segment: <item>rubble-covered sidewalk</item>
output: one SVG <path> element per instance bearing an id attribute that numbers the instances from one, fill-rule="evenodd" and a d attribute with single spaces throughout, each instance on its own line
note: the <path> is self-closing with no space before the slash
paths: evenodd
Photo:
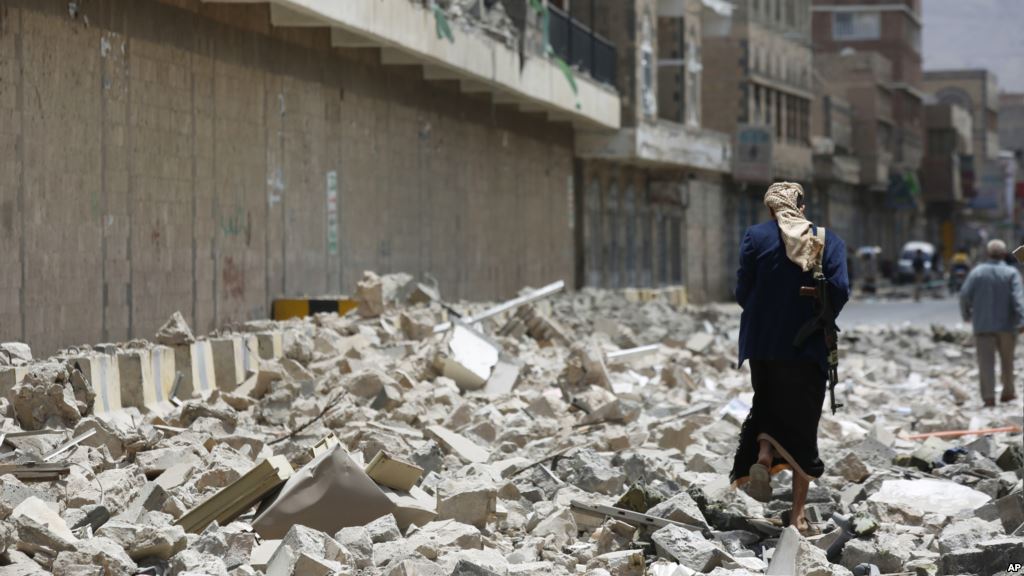
<path id="1" fill-rule="evenodd" d="M 356 289 L 357 311 L 282 322 L 255 321 L 198 339 L 178 314 L 150 341 L 68 350 L 38 361 L 24 344 L 0 344 L 0 575 L 313 575 L 335 574 L 404 576 L 713 575 L 1000 574 L 1024 560 L 1024 506 L 1020 403 L 981 409 L 970 334 L 943 328 L 862 327 L 841 333 L 841 412 L 822 415 L 819 444 L 827 473 L 810 487 L 808 514 L 823 534 L 806 538 L 784 524 L 790 498 L 788 471 L 775 478 L 773 501 L 763 505 L 728 484 L 732 455 L 751 397 L 748 368 L 735 366 L 739 310 L 732 305 L 684 306 L 676 290 L 560 292 L 560 283 L 530 291 L 505 304 L 445 303 L 435 288 L 399 274 L 380 277 L 368 272 Z"/>

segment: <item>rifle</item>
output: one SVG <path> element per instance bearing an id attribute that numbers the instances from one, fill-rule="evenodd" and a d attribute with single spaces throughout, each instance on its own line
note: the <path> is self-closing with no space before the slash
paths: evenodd
<path id="1" fill-rule="evenodd" d="M 795 338 L 793 343 L 795 347 L 801 347 L 809 337 L 820 330 L 823 332 L 827 351 L 827 359 L 828 365 L 827 376 L 830 398 L 830 405 L 833 416 L 843 404 L 837 402 L 835 396 L 835 388 L 838 382 L 838 335 L 839 329 L 835 321 L 835 315 L 829 299 L 828 283 L 820 264 L 816 269 L 814 275 L 815 286 L 800 286 L 800 296 L 814 297 L 816 316 L 802 326 Z"/>

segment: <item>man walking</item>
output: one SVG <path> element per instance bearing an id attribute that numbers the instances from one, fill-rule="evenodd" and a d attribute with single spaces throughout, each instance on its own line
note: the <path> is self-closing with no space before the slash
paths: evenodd
<path id="1" fill-rule="evenodd" d="M 801 287 L 815 286 L 814 273 L 819 270 L 827 278 L 829 299 L 836 316 L 849 298 L 845 244 L 837 235 L 816 226 L 805 218 L 802 186 L 794 183 L 781 182 L 771 185 L 764 198 L 773 220 L 747 228 L 740 247 L 740 261 L 735 296 L 742 309 L 739 343 L 740 364 L 749 359 L 754 397 L 752 407 L 742 427 L 730 477 L 736 486 L 742 486 L 754 498 L 767 502 L 772 498 L 770 475 L 786 468 L 792 469 L 793 502 L 789 523 L 804 534 L 813 533 L 814 528 L 806 522 L 804 511 L 810 480 L 821 476 L 825 468 L 818 455 L 817 431 L 826 389 L 828 361 L 824 335 L 819 333 L 796 346 L 795 340 L 802 327 L 815 317 L 814 299 L 801 295 Z"/>
<path id="2" fill-rule="evenodd" d="M 919 303 L 925 277 L 925 257 L 923 252 L 921 249 L 917 249 L 912 262 L 912 266 L 914 274 L 914 301 Z"/>
<path id="3" fill-rule="evenodd" d="M 1024 286 L 1018 269 L 1005 263 L 1007 248 L 1003 241 L 996 239 L 988 242 L 987 251 L 989 260 L 975 267 L 968 276 L 960 292 L 960 307 L 963 320 L 972 322 L 979 368 L 981 396 L 986 407 L 995 406 L 995 356 L 997 351 L 1000 358 L 1002 389 L 1000 400 L 1005 403 L 1016 399 L 1013 374 L 1014 350 L 1017 332 L 1024 332 Z"/>

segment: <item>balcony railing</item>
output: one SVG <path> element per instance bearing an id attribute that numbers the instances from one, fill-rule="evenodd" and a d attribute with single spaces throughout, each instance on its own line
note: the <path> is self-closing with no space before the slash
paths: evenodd
<path id="1" fill-rule="evenodd" d="M 615 46 L 563 11 L 549 5 L 549 41 L 555 54 L 572 67 L 577 68 L 589 74 L 594 80 L 614 86 L 615 84 L 617 54 Z"/>

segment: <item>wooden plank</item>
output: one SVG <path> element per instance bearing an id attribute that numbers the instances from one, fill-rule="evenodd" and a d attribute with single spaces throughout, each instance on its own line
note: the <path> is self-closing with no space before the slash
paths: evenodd
<path id="1" fill-rule="evenodd" d="M 365 468 L 366 474 L 378 484 L 397 490 L 408 492 L 419 480 L 423 473 L 423 468 L 396 458 L 381 449 Z"/>
<path id="2" fill-rule="evenodd" d="M 188 532 L 199 533 L 215 520 L 221 525 L 229 523 L 255 504 L 270 492 L 283 483 L 295 472 L 284 456 L 276 455 L 262 461 L 236 481 L 225 487 L 181 517 L 177 523 Z"/>

